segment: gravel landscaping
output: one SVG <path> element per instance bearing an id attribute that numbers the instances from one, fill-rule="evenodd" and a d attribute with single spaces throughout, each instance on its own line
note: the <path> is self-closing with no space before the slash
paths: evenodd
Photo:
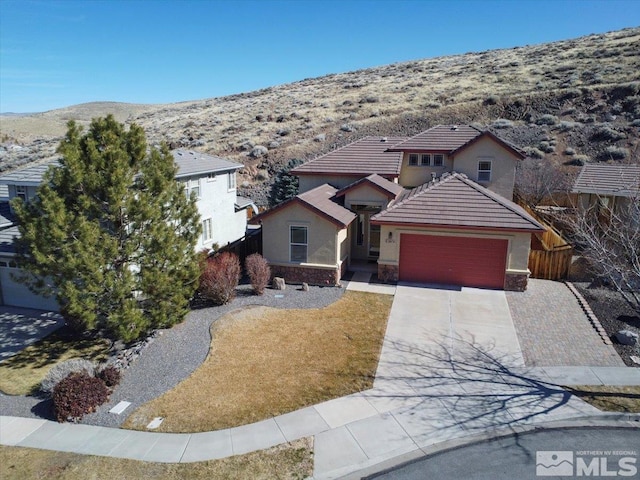
<path id="1" fill-rule="evenodd" d="M 137 359 L 124 371 L 122 380 L 112 394 L 108 403 L 99 407 L 97 412 L 84 417 L 80 423 L 113 427 L 119 427 L 131 412 L 144 403 L 155 398 L 176 386 L 181 381 L 193 372 L 205 360 L 211 343 L 210 330 L 211 324 L 220 317 L 235 310 L 250 306 L 260 305 L 283 309 L 298 308 L 320 308 L 328 306 L 339 299 L 345 293 L 345 288 L 333 287 L 310 287 L 308 292 L 302 291 L 299 286 L 288 285 L 286 290 L 279 291 L 268 288 L 262 296 L 254 296 L 249 285 L 241 285 L 238 289 L 238 297 L 228 305 L 216 307 L 207 307 L 203 305 L 196 305 L 184 322 L 169 329 L 159 331 Z M 0 412 L 4 415 L 53 419 L 50 401 L 28 396 L 10 396 L 0 393 Z M 109 413 L 110 409 L 121 401 L 127 401 L 132 403 L 121 415 Z"/>
<path id="2" fill-rule="evenodd" d="M 630 330 L 636 333 L 640 333 L 640 316 L 625 301 L 619 293 L 609 288 L 588 283 L 578 283 L 574 282 L 574 285 L 589 304 L 589 305 L 612 341 L 615 349 L 627 366 L 640 367 L 640 365 L 632 361 L 630 357 L 633 356 L 640 357 L 640 345 L 631 346 L 627 345 L 623 345 L 616 341 L 615 334 L 621 330 Z"/>

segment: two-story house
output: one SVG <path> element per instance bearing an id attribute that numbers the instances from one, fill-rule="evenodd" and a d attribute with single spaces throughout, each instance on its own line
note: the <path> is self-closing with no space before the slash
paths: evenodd
<path id="1" fill-rule="evenodd" d="M 218 247 L 222 247 L 240 240 L 245 236 L 247 227 L 247 208 L 258 212 L 252 200 L 236 195 L 236 175 L 241 165 L 221 158 L 193 151 L 175 149 L 172 153 L 178 169 L 176 180 L 183 184 L 187 195 L 194 194 L 197 198 L 197 205 L 202 224 L 202 234 L 196 246 L 196 251 Z M 0 304 L 49 310 L 57 310 L 58 306 L 54 299 L 33 294 L 26 286 L 15 281 L 11 274 L 19 273 L 14 257 L 13 243 L 19 232 L 9 205 L 5 202 L 0 204 Z M 0 185 L 8 186 L 8 198 L 20 197 L 27 202 L 34 197 L 46 171 L 51 164 L 40 164 L 31 166 L 0 176 Z"/>
<path id="2" fill-rule="evenodd" d="M 525 156 L 519 149 L 491 133 L 468 126 L 437 126 L 412 137 L 367 137 L 310 161 L 291 171 L 299 178 L 300 192 L 298 196 L 255 218 L 263 228 L 263 254 L 271 264 L 273 273 L 293 282 L 304 281 L 317 284 L 336 284 L 350 266 L 362 261 L 377 264 L 378 276 L 383 279 L 521 290 L 526 289 L 531 234 L 544 230 L 540 224 L 512 201 L 516 166 Z"/>

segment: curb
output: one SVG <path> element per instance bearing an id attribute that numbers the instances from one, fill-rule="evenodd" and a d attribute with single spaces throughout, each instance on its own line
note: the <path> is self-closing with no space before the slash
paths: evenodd
<path id="1" fill-rule="evenodd" d="M 495 431 L 475 434 L 464 437 L 442 442 L 426 447 L 418 448 L 412 451 L 396 457 L 348 474 L 328 477 L 343 480 L 360 480 L 369 478 L 373 475 L 388 472 L 421 459 L 486 441 L 518 435 L 525 435 L 547 430 L 591 428 L 640 428 L 640 414 L 626 413 L 604 413 L 600 415 L 583 416 L 551 421 L 533 425 L 519 425 L 503 428 Z"/>
<path id="2" fill-rule="evenodd" d="M 598 319 L 587 302 L 571 282 L 566 281 L 564 282 L 569 289 L 577 299 L 581 307 L 587 316 L 590 322 L 603 341 L 605 345 L 614 345 Z"/>

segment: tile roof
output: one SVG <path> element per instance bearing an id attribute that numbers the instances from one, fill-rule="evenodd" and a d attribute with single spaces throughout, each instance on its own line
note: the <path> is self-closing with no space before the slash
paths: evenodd
<path id="1" fill-rule="evenodd" d="M 324 184 L 313 189 L 298 195 L 259 215 L 254 217 L 249 221 L 252 223 L 258 223 L 263 219 L 293 204 L 299 204 L 319 215 L 324 217 L 343 228 L 349 225 L 356 217 L 354 213 L 335 202 L 335 196 L 338 190 L 328 184 Z"/>
<path id="2" fill-rule="evenodd" d="M 640 195 L 640 165 L 593 164 L 583 166 L 573 188 L 573 193 L 591 193 L 595 194 L 628 197 L 636 196 Z"/>
<path id="3" fill-rule="evenodd" d="M 372 174 L 363 178 L 341 189 L 336 195 L 337 198 L 343 196 L 348 192 L 362 185 L 367 184 L 382 192 L 391 198 L 395 198 L 406 189 L 400 185 L 390 181 L 376 174 Z"/>
<path id="4" fill-rule="evenodd" d="M 242 165 L 228 160 L 198 152 L 187 150 L 178 149 L 171 152 L 178 167 L 178 172 L 176 178 L 206 174 L 207 173 L 235 170 L 242 168 Z M 41 183 L 44 174 L 50 165 L 60 165 L 57 161 L 29 166 L 0 176 L 0 183 L 13 184 L 23 184 L 37 186 Z"/>
<path id="5" fill-rule="evenodd" d="M 250 208 L 256 213 L 257 213 L 257 208 L 253 200 L 247 197 L 240 196 L 236 196 L 236 198 L 234 206 L 236 211 L 239 211 L 243 209 Z"/>
<path id="6" fill-rule="evenodd" d="M 292 170 L 293 175 L 318 174 L 357 175 L 368 175 L 374 173 L 387 177 L 399 177 L 402 161 L 402 154 L 398 152 L 391 152 L 387 151 L 389 147 L 407 139 L 407 137 L 391 137 L 369 136 L 330 152 L 297 167 Z"/>
<path id="7" fill-rule="evenodd" d="M 192 176 L 208 173 L 242 169 L 242 165 L 222 158 L 190 150 L 177 149 L 172 151 L 173 156 L 178 168 L 177 178 Z"/>
<path id="8" fill-rule="evenodd" d="M 439 181 L 424 184 L 402 195 L 386 210 L 372 217 L 373 223 L 403 224 L 450 227 L 464 227 L 474 229 L 494 229 L 536 231 L 544 230 L 543 226 L 516 204 L 468 179 L 465 175 L 457 173 L 442 176 Z"/>
<path id="9" fill-rule="evenodd" d="M 389 148 L 389 152 L 410 151 L 421 151 L 436 152 L 454 154 L 464 149 L 483 137 L 489 137 L 520 158 L 526 158 L 522 151 L 513 145 L 488 131 L 483 131 L 468 125 L 438 125 L 408 139 Z"/>

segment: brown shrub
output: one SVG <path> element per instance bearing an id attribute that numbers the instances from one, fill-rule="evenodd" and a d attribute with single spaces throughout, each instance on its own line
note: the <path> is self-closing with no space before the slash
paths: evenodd
<path id="1" fill-rule="evenodd" d="M 271 278 L 271 270 L 266 259 L 258 253 L 247 256 L 245 263 L 245 267 L 250 280 L 250 282 L 254 291 L 257 295 L 262 295 Z"/>
<path id="2" fill-rule="evenodd" d="M 227 303 L 235 297 L 235 290 L 239 282 L 241 273 L 241 266 L 237 255 L 229 252 L 224 252 L 209 259 L 200 278 L 200 295 L 218 305 L 222 305 Z"/>
<path id="3" fill-rule="evenodd" d="M 109 365 L 98 371 L 97 377 L 104 381 L 107 387 L 112 388 L 116 386 L 120 383 L 121 377 L 121 373 L 119 369 L 113 365 Z"/>
<path id="4" fill-rule="evenodd" d="M 55 386 L 53 392 L 53 402 L 54 414 L 58 422 L 62 422 L 70 420 L 77 420 L 88 413 L 94 412 L 97 406 L 101 405 L 107 401 L 109 394 L 109 390 L 102 379 L 94 377 L 83 372 L 72 373 Z"/>

